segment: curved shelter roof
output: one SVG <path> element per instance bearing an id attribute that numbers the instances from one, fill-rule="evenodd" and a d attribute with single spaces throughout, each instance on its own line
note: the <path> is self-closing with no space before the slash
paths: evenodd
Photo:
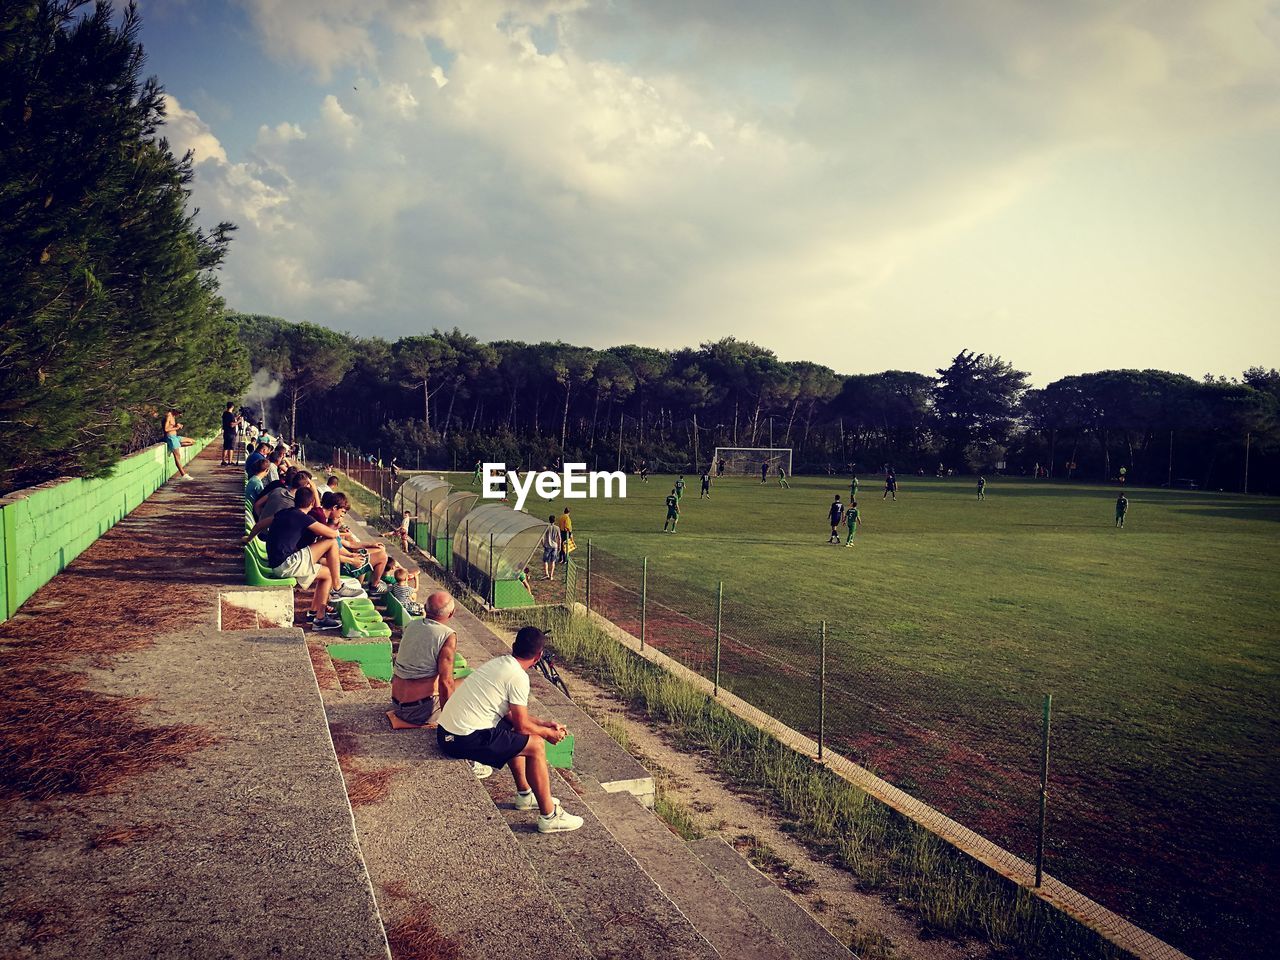
<path id="1" fill-rule="evenodd" d="M 427 474 L 419 474 L 411 477 L 398 488 L 395 498 L 396 509 L 415 511 L 415 499 L 416 509 L 424 515 L 435 501 L 444 501 L 451 488 L 450 482 L 440 477 Z"/>
<path id="2" fill-rule="evenodd" d="M 442 500 L 436 501 L 433 507 L 433 528 L 445 536 L 451 536 L 462 524 L 465 518 L 481 501 L 478 493 L 468 490 L 455 490 Z"/>
<path id="3" fill-rule="evenodd" d="M 500 503 L 487 503 L 470 510 L 453 534 L 453 552 L 455 564 L 466 564 L 475 574 L 487 579 L 492 568 L 493 580 L 513 580 L 528 562 L 538 547 L 548 523 Z M 492 567 L 490 567 L 490 547 L 492 543 Z"/>

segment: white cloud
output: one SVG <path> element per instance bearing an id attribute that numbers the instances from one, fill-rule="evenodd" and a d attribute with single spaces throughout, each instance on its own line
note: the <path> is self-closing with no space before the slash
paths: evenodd
<path id="1" fill-rule="evenodd" d="M 237 294 L 281 312 L 298 303 L 340 327 L 362 311 L 392 335 L 446 318 L 488 336 L 697 340 L 709 329 L 774 340 L 782 317 L 792 343 L 819 345 L 852 311 L 873 309 L 877 289 L 933 247 L 1020 202 L 1079 152 L 1205 142 L 1237 132 L 1280 127 L 1279 21 L 1275 0 L 1133 0 L 1120 4 L 979 0 L 942 4 L 777 5 L 770 0 L 505 2 L 498 0 L 244 0 L 268 55 L 309 68 L 317 79 L 314 123 L 262 125 L 251 157 L 232 165 L 209 129 L 182 116 L 183 140 L 210 158 L 221 206 L 260 227 L 261 237 L 239 237 L 232 254 Z M 326 82 L 336 70 L 354 71 L 358 89 Z M 278 249 L 256 248 L 268 234 Z"/>
<path id="2" fill-rule="evenodd" d="M 196 113 L 184 109 L 174 96 L 163 94 L 166 118 L 164 133 L 174 154 L 181 157 L 191 150 L 194 164 L 198 165 L 210 160 L 216 163 L 226 164 L 228 158 L 223 146 L 207 124 Z"/>

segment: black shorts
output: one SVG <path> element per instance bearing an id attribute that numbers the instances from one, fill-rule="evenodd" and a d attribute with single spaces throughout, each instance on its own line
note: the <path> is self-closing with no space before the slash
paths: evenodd
<path id="1" fill-rule="evenodd" d="M 526 748 L 530 735 L 516 733 L 508 720 L 504 717 L 496 727 L 474 732 L 466 736 L 458 736 L 450 733 L 442 726 L 437 726 L 437 741 L 440 748 L 447 756 L 456 759 L 466 759 L 497 768 L 505 766 Z"/>
<path id="2" fill-rule="evenodd" d="M 237 445 L 235 433 L 224 432 L 223 440 L 224 448 L 227 451 L 235 449 Z"/>

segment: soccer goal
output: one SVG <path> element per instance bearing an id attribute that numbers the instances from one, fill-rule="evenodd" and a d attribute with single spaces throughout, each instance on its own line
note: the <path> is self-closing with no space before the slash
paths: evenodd
<path id="1" fill-rule="evenodd" d="M 775 475 L 780 465 L 789 477 L 792 473 L 792 448 L 764 448 L 716 447 L 712 463 L 712 474 L 730 476 L 739 475 L 760 476 L 763 466 L 767 464 L 769 475 Z M 719 463 L 723 460 L 724 465 L 721 471 Z"/>

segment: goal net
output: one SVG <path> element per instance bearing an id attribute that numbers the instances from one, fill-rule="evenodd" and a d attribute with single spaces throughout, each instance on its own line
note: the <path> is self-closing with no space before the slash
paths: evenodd
<path id="1" fill-rule="evenodd" d="M 776 476 L 779 467 L 783 468 L 789 477 L 792 472 L 792 448 L 764 448 L 716 447 L 710 470 L 713 475 L 735 476 L 742 475 L 760 477 L 763 466 L 768 465 L 768 473 L 770 477 Z"/>

